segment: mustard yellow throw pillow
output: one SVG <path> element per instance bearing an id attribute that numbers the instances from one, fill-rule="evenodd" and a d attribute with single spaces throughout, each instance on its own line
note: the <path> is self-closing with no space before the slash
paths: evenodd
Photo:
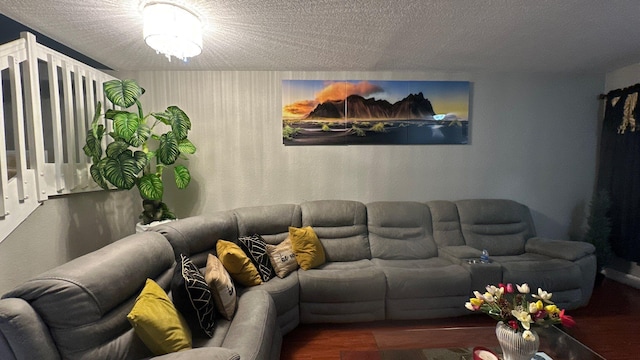
<path id="1" fill-rule="evenodd" d="M 320 241 L 314 231 L 310 226 L 302 228 L 289 227 L 289 237 L 291 241 L 292 249 L 296 257 L 296 260 L 303 270 L 307 270 L 315 268 L 325 263 L 326 259 L 324 249 Z"/>
<path id="2" fill-rule="evenodd" d="M 249 287 L 262 284 L 262 280 L 257 269 L 243 250 L 236 244 L 232 242 L 224 240 L 218 240 L 216 244 L 216 251 L 219 259 L 222 263 L 224 267 L 231 276 L 234 281 L 246 287 Z"/>
<path id="3" fill-rule="evenodd" d="M 191 334 L 188 325 L 176 309 L 164 290 L 155 282 L 147 278 L 145 286 L 140 294 L 137 298 L 133 308 L 127 317 L 133 328 L 136 333 L 148 348 L 156 355 L 161 355 L 182 350 L 191 349 L 192 345 Z"/>

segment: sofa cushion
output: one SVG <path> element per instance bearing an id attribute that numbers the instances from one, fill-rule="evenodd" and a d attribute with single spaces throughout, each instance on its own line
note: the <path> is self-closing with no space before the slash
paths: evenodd
<path id="1" fill-rule="evenodd" d="M 291 240 L 288 236 L 287 239 L 278 245 L 267 245 L 267 251 L 274 270 L 279 278 L 284 278 L 299 267 L 299 266 L 292 248 Z"/>
<path id="2" fill-rule="evenodd" d="M 405 201 L 407 202 L 378 202 L 367 204 L 367 212 L 369 239 L 372 257 L 386 259 L 422 259 L 437 256 L 437 248 L 432 236 L 431 217 L 428 207 L 423 203 Z"/>
<path id="3" fill-rule="evenodd" d="M 288 229 L 290 226 L 297 227 L 302 227 L 300 206 L 291 204 L 280 204 L 276 205 L 272 205 L 249 207 L 240 208 L 233 210 L 236 218 L 239 236 L 245 236 L 255 234 L 259 234 L 269 244 L 277 244 L 285 240 L 288 235 Z"/>
<path id="4" fill-rule="evenodd" d="M 184 316 L 194 335 L 203 335 L 209 337 L 213 336 L 213 329 L 215 325 L 215 309 L 211 291 L 204 277 L 196 266 L 191 261 L 187 256 L 181 254 L 175 269 L 171 286 L 171 291 L 174 304 L 179 312 Z"/>
<path id="5" fill-rule="evenodd" d="M 549 260 L 526 261 L 517 261 L 501 263 L 503 270 L 503 282 L 517 284 L 528 283 L 533 292 L 536 292 L 537 288 L 541 288 L 549 292 L 555 292 L 564 290 L 579 289 L 581 284 L 581 272 L 579 267 L 574 263 L 566 260 L 558 259 L 547 259 Z"/>
<path id="6" fill-rule="evenodd" d="M 302 226 L 312 226 L 324 247 L 327 261 L 331 262 L 338 261 L 353 261 L 372 258 L 369 245 L 366 215 L 366 207 L 361 202 L 342 200 L 320 200 L 305 202 L 300 205 L 302 213 Z"/>
<path id="7" fill-rule="evenodd" d="M 310 226 L 302 228 L 289 227 L 289 238 L 291 241 L 292 248 L 299 266 L 304 270 L 315 268 L 325 263 L 325 254 L 323 246 L 314 231 Z"/>
<path id="8" fill-rule="evenodd" d="M 322 322 L 343 322 L 384 320 L 384 301 L 386 285 L 384 273 L 369 260 L 360 260 L 349 262 L 331 262 L 323 264 L 319 268 L 306 271 L 298 271 L 300 286 L 300 310 L 301 322 L 305 323 Z"/>
<path id="9" fill-rule="evenodd" d="M 529 210 L 526 206 L 510 200 L 492 199 L 480 199 L 478 200 L 462 200 L 456 202 L 460 219 L 462 231 L 466 244 L 477 249 L 487 249 L 490 255 L 516 255 L 524 253 L 526 240 L 536 235 Z"/>
<path id="10" fill-rule="evenodd" d="M 230 276 L 220 261 L 216 256 L 209 254 L 205 270 L 205 280 L 212 292 L 214 302 L 219 313 L 227 320 L 231 320 L 235 312 L 237 305 L 237 295 L 235 287 Z"/>
<path id="11" fill-rule="evenodd" d="M 175 259 L 171 244 L 160 234 L 151 231 L 132 235 L 114 242 L 83 256 L 79 257 L 28 280 L 3 296 L 21 298 L 27 301 L 35 310 L 47 326 L 62 358 L 102 358 L 110 355 L 116 358 L 141 358 L 151 356 L 150 352 L 142 342 L 137 339 L 126 318 L 147 279 L 152 277 L 164 290 L 169 289 L 175 263 Z"/>
<path id="12" fill-rule="evenodd" d="M 262 282 L 259 272 L 245 253 L 238 245 L 232 242 L 224 240 L 218 240 L 216 244 L 216 251 L 219 259 L 234 281 L 244 286 L 253 286 L 261 284 Z"/>
<path id="13" fill-rule="evenodd" d="M 467 301 L 471 287 L 471 274 L 460 265 L 454 265 L 444 259 L 433 258 L 421 260 L 391 260 L 373 259 L 372 262 L 383 271 L 387 280 L 386 301 L 386 318 L 391 319 L 414 319 L 452 316 L 464 314 L 461 304 Z"/>
<path id="14" fill-rule="evenodd" d="M 433 236 L 435 241 L 439 247 L 448 246 L 461 246 L 466 244 L 462 234 L 458 211 L 455 203 L 450 201 L 430 201 L 426 203 L 430 210 L 433 223 Z"/>
<path id="15" fill-rule="evenodd" d="M 164 290 L 156 283 L 152 279 L 147 279 L 145 286 L 140 294 L 137 298 L 133 308 L 127 316 L 136 333 L 149 349 L 156 355 L 161 355 L 191 348 L 191 335 L 188 324 L 176 309 Z"/>
<path id="16" fill-rule="evenodd" d="M 241 248 L 250 259 L 258 271 L 263 282 L 266 282 L 275 276 L 275 273 L 268 254 L 265 241 L 259 234 L 255 234 L 248 236 L 243 236 L 238 239 L 238 243 Z"/>

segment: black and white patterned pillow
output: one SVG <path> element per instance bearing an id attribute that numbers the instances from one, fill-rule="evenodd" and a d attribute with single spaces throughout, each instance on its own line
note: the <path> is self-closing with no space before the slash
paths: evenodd
<path id="1" fill-rule="evenodd" d="M 259 234 L 253 234 L 255 235 L 240 237 L 238 240 L 239 245 L 256 267 L 263 282 L 266 282 L 275 276 L 275 272 L 272 265 L 268 254 L 265 240 Z"/>
<path id="2" fill-rule="evenodd" d="M 203 335 L 212 338 L 215 325 L 215 306 L 210 289 L 198 267 L 186 256 L 181 254 L 173 275 L 171 286 L 173 301 L 176 308 L 185 318 L 193 333 Z"/>

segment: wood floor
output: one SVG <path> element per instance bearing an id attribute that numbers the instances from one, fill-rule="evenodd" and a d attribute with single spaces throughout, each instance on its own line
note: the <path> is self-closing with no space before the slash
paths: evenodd
<path id="1" fill-rule="evenodd" d="M 640 349 L 640 339 L 637 332 L 640 327 L 640 290 L 621 284 L 606 278 L 602 284 L 596 287 L 588 306 L 569 312 L 577 322 L 576 327 L 565 330 L 572 336 L 608 360 L 624 360 L 635 359 Z M 381 330 L 398 329 L 402 330 L 459 326 L 494 326 L 495 322 L 485 315 L 470 315 L 457 318 L 416 321 L 361 323 L 355 324 L 322 324 L 300 325 L 284 337 L 281 355 L 281 360 L 340 360 L 340 351 L 353 350 L 378 350 L 373 333 Z"/>

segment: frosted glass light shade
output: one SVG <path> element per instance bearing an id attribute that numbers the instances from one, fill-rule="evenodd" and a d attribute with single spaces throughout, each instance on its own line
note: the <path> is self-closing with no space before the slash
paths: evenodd
<path id="1" fill-rule="evenodd" d="M 192 12 L 181 6 L 165 2 L 151 2 L 144 6 L 143 11 L 143 18 L 144 22 L 143 35 L 145 42 L 158 53 L 164 54 L 170 62 L 172 56 L 185 61 L 187 58 L 196 56 L 200 54 L 203 46 L 202 41 L 202 25 L 200 19 Z"/>

